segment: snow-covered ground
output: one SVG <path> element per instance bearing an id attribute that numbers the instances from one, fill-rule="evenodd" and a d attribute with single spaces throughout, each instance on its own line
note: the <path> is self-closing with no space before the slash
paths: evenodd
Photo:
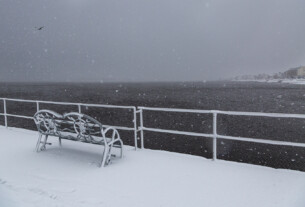
<path id="1" fill-rule="evenodd" d="M 129 206 L 136 207 L 154 207 L 158 206 L 171 207 L 201 206 L 212 207 L 305 207 L 305 173 L 296 171 L 275 169 L 258 166 L 222 161 L 214 162 L 201 157 L 180 154 L 161 151 L 145 150 L 134 151 L 131 147 L 125 147 L 125 155 L 123 159 L 114 159 L 113 163 L 105 168 L 97 168 L 96 164 L 100 160 L 102 151 L 101 146 L 67 141 L 63 140 L 63 146 L 60 150 L 57 144 L 57 139 L 51 138 L 55 142 L 46 151 L 38 153 L 33 152 L 36 142 L 37 132 L 19 129 L 10 129 L 0 128 L 0 207 L 7 207 L 15 206 L 22 207 L 55 207 L 102 206 L 113 207 Z"/>

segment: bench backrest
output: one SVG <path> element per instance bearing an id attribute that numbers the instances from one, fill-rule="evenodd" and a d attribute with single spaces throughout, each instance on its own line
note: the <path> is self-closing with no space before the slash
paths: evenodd
<path id="1" fill-rule="evenodd" d="M 80 141 L 82 141 L 94 143 L 99 143 L 104 141 L 103 134 L 103 128 L 102 124 L 95 119 L 87 115 L 79 113 L 73 112 L 70 113 L 68 113 L 64 114 L 64 122 L 61 126 L 61 131 L 64 132 L 69 132 L 74 131 L 72 132 L 76 134 L 76 138 Z"/>
<path id="2" fill-rule="evenodd" d="M 41 134 L 54 136 L 86 142 L 89 142 L 93 143 L 100 144 L 106 141 L 103 134 L 103 128 L 102 124 L 95 119 L 87 115 L 79 113 L 74 112 L 68 113 L 61 115 L 53 111 L 47 110 L 40 110 L 34 115 L 34 119 L 38 130 Z"/>
<path id="3" fill-rule="evenodd" d="M 58 135 L 58 132 L 59 124 L 64 118 L 63 116 L 53 111 L 49 110 L 41 110 L 37 112 L 36 112 L 34 116 L 34 120 L 38 130 L 41 134 L 48 135 Z"/>

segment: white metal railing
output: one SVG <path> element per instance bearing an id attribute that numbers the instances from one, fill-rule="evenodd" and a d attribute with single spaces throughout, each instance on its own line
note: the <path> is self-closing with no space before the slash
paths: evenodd
<path id="1" fill-rule="evenodd" d="M 217 116 L 220 114 L 224 115 L 239 116 L 252 116 L 261 117 L 284 118 L 292 118 L 305 119 L 305 115 L 301 114 L 294 114 L 272 113 L 250 112 L 225 111 L 213 110 L 180 109 L 174 108 L 161 108 L 147 107 L 123 106 L 114 105 L 92 104 L 79 103 L 61 102 L 44 101 L 36 100 L 12 99 L 6 98 L 0 98 L 3 102 L 3 113 L 0 113 L 0 116 L 4 116 L 5 127 L 8 127 L 7 117 L 13 117 L 29 119 L 34 119 L 30 116 L 11 114 L 7 113 L 7 101 L 20 102 L 36 103 L 36 109 L 38 112 L 41 103 L 47 104 L 66 105 L 78 106 L 78 110 L 81 114 L 81 106 L 90 107 L 110 108 L 119 109 L 131 109 L 133 113 L 133 127 L 119 126 L 111 126 L 117 129 L 133 131 L 134 135 L 135 149 L 138 149 L 137 142 L 137 133 L 140 132 L 141 149 L 144 149 L 144 131 L 158 132 L 163 133 L 175 134 L 193 136 L 209 138 L 213 139 L 213 159 L 216 160 L 217 158 L 217 138 L 231 140 L 248 142 L 287 146 L 305 147 L 305 143 L 294 142 L 284 141 L 279 141 L 268 139 L 255 138 L 241 137 L 222 135 L 217 133 Z M 189 113 L 206 114 L 211 114 L 213 118 L 213 129 L 212 133 L 202 133 L 187 131 L 172 130 L 166 129 L 144 127 L 143 115 L 144 111 L 169 112 Z M 137 115 L 139 114 L 139 119 L 140 126 L 137 126 Z"/>
<path id="2" fill-rule="evenodd" d="M 138 107 L 141 115 L 140 118 L 140 126 L 139 128 L 141 132 L 141 148 L 144 148 L 144 135 L 143 131 L 150 131 L 155 132 L 185 135 L 212 138 L 213 140 L 213 160 L 217 160 L 217 138 L 225 139 L 230 140 L 250 142 L 267 144 L 276 145 L 288 146 L 305 147 L 305 143 L 301 143 L 285 141 L 279 141 L 268 139 L 253 138 L 243 137 L 237 137 L 231 136 L 221 135 L 217 133 L 217 115 L 219 114 L 237 116 L 253 116 L 262 117 L 285 118 L 294 118 L 305 119 L 305 115 L 299 114 L 292 114 L 272 113 L 250 112 L 221 111 L 217 110 L 204 110 L 186 109 L 164 108 L 142 107 Z M 147 111 L 178 112 L 188 113 L 207 114 L 213 114 L 213 133 L 201 133 L 185 131 L 171 130 L 155 128 L 149 128 L 144 126 L 143 119 L 143 111 Z"/>
<path id="3" fill-rule="evenodd" d="M 113 105 L 93 104 L 78 103 L 64 102 L 56 102 L 50 101 L 32 100 L 18 99 L 4 98 L 0 98 L 3 102 L 3 113 L 0 113 L 0 115 L 4 116 L 4 121 L 5 127 L 8 127 L 8 124 L 7 117 L 12 117 L 29 119 L 33 119 L 33 116 L 27 116 L 21 115 L 11 114 L 7 112 L 7 102 L 9 101 L 18 102 L 35 103 L 36 105 L 36 109 L 38 112 L 40 108 L 40 104 L 47 104 L 64 105 L 77 106 L 78 108 L 78 112 L 81 113 L 81 108 L 82 106 L 87 107 L 106 108 L 121 109 L 131 109 L 133 113 L 133 127 L 119 126 L 110 126 L 117 129 L 130 131 L 134 131 L 134 135 L 135 149 L 137 149 L 137 131 L 138 133 L 137 124 L 137 114 L 136 107 L 132 106 L 125 106 Z M 105 125 L 104 126 L 108 127 L 111 125 Z"/>

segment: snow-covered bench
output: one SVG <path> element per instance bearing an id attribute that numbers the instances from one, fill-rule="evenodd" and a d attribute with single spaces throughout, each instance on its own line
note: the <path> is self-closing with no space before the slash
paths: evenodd
<path id="1" fill-rule="evenodd" d="M 54 136 L 59 138 L 59 144 L 61 147 L 61 140 L 64 139 L 83 142 L 95 144 L 104 145 L 104 152 L 99 166 L 103 167 L 109 163 L 112 156 L 112 148 L 115 147 L 120 148 L 120 157 L 122 157 L 123 151 L 123 143 L 118 132 L 115 128 L 109 127 L 103 127 L 101 123 L 95 119 L 91 117 L 84 114 L 73 112 L 62 115 L 50 110 L 39 110 L 34 116 L 34 120 L 36 124 L 39 134 L 38 140 L 36 146 L 36 151 L 38 152 L 46 149 L 46 144 L 52 144 L 47 142 L 49 136 Z M 42 136 L 45 136 L 44 140 L 42 140 Z"/>

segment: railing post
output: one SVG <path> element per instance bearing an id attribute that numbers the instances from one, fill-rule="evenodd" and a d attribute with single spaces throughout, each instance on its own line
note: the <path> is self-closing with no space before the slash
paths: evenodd
<path id="1" fill-rule="evenodd" d="M 136 151 L 138 147 L 137 146 L 137 120 L 136 107 L 133 108 L 134 114 L 134 120 L 133 118 L 134 126 L 134 139 L 135 145 L 135 149 Z"/>
<path id="2" fill-rule="evenodd" d="M 141 138 L 141 149 L 144 149 L 144 140 L 143 125 L 143 110 L 141 107 L 140 112 L 140 126 L 141 130 L 140 128 Z"/>
<path id="3" fill-rule="evenodd" d="M 6 98 L 4 98 L 3 101 L 4 109 L 4 113 L 5 125 L 6 129 L 8 126 L 7 119 L 7 115 L 6 102 Z"/>
<path id="4" fill-rule="evenodd" d="M 216 161 L 217 159 L 217 113 L 215 112 L 213 112 L 213 160 Z"/>
<path id="5" fill-rule="evenodd" d="M 82 105 L 78 104 L 78 112 L 81 113 L 81 106 Z"/>
<path id="6" fill-rule="evenodd" d="M 39 101 L 36 101 L 36 103 L 37 113 L 40 109 L 39 108 Z"/>

